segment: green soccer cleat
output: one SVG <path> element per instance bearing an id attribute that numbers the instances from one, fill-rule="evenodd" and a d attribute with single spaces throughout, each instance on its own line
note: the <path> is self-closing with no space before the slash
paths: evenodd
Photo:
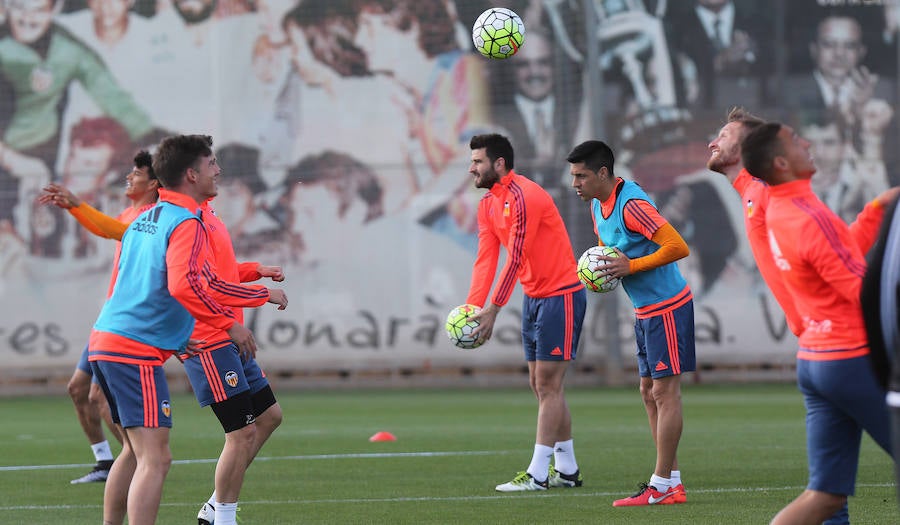
<path id="1" fill-rule="evenodd" d="M 558 472 L 553 465 L 549 465 L 548 483 L 548 487 L 553 488 L 568 488 L 581 487 L 583 484 L 583 477 L 579 469 L 573 474 L 568 475 Z"/>

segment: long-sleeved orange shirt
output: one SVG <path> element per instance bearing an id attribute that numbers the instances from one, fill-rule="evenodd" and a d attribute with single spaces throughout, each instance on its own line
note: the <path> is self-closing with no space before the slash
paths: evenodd
<path id="1" fill-rule="evenodd" d="M 741 197 L 744 208 L 744 220 L 747 238 L 755 261 L 762 277 L 785 314 L 788 327 L 793 334 L 799 337 L 803 330 L 803 321 L 795 306 L 793 298 L 786 287 L 780 272 L 773 258 L 766 225 L 766 217 L 769 204 L 769 187 L 766 183 L 751 174 L 744 168 L 733 182 L 733 186 Z"/>
<path id="2" fill-rule="evenodd" d="M 756 264 L 763 278 L 785 314 L 788 326 L 792 333 L 799 337 L 803 330 L 803 321 L 785 284 L 773 257 L 766 224 L 766 217 L 769 204 L 769 186 L 761 180 L 753 176 L 744 168 L 733 182 L 733 186 L 740 194 L 744 207 L 744 218 L 746 233 Z M 875 201 L 868 203 L 850 226 L 851 235 L 864 255 L 875 242 L 883 215 L 883 207 Z"/>
<path id="3" fill-rule="evenodd" d="M 238 284 L 243 282 L 254 281 L 261 277 L 257 270 L 258 263 L 254 262 L 238 263 L 233 248 L 233 244 L 226 226 L 214 212 L 207 201 L 201 207 L 202 220 L 207 229 L 212 257 L 209 266 L 203 272 L 209 281 L 212 294 L 220 303 L 233 307 L 236 321 L 243 324 L 243 307 L 255 307 L 266 303 L 269 297 L 268 291 L 264 286 L 258 285 L 249 286 Z M 229 343 L 231 339 L 225 331 L 198 320 L 191 338 L 204 341 L 203 349 L 215 349 Z"/>
<path id="4" fill-rule="evenodd" d="M 835 360 L 862 356 L 869 352 L 860 299 L 860 289 L 866 266 L 859 239 L 870 233 L 860 229 L 855 238 L 850 228 L 815 196 L 807 179 L 769 187 L 769 204 L 766 216 L 766 222 L 774 264 L 779 270 L 803 323 L 803 328 L 799 338 L 800 349 L 797 359 L 816 360 Z"/>
<path id="5" fill-rule="evenodd" d="M 478 206 L 479 243 L 468 296 L 466 303 L 484 306 L 494 280 L 501 245 L 507 250 L 507 257 L 494 291 L 492 302 L 502 307 L 508 302 L 517 280 L 521 282 L 525 295 L 536 298 L 556 296 L 583 288 L 577 277 L 576 263 L 565 225 L 551 196 L 536 183 L 511 171 L 485 194 Z"/>

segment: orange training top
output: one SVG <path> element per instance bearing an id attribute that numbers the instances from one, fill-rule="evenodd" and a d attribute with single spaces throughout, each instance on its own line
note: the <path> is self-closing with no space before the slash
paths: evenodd
<path id="1" fill-rule="evenodd" d="M 479 230 L 479 243 L 467 303 L 484 306 L 489 295 L 496 271 L 501 243 L 507 251 L 507 257 L 493 294 L 492 303 L 502 307 L 508 302 L 517 280 L 521 283 L 525 294 L 534 298 L 550 297 L 582 289 L 584 285 L 577 279 L 576 263 L 566 228 L 552 197 L 536 183 L 525 177 L 511 171 L 488 191 L 479 203 L 477 215 Z"/>
<path id="2" fill-rule="evenodd" d="M 803 322 L 803 330 L 799 338 L 800 348 L 797 358 L 807 360 L 829 360 L 846 359 L 865 355 L 869 352 L 860 299 L 860 290 L 866 267 L 864 256 L 849 227 L 820 201 L 811 190 L 810 180 L 800 180 L 769 187 L 769 203 L 766 222 L 772 245 L 772 254 L 775 265 L 779 269 Z"/>
<path id="3" fill-rule="evenodd" d="M 746 169 L 742 169 L 737 177 L 733 182 L 733 186 L 739 193 L 744 206 L 744 220 L 746 233 L 753 256 L 761 275 L 785 314 L 788 327 L 794 335 L 799 337 L 803 330 L 803 321 L 786 286 L 773 258 L 766 225 L 766 217 L 769 204 L 769 187 L 766 183 L 750 174 Z"/>
<path id="4" fill-rule="evenodd" d="M 217 217 L 207 201 L 201 205 L 201 217 L 207 231 L 211 250 L 210 266 L 203 274 L 209 279 L 210 291 L 216 301 L 233 308 L 235 319 L 238 323 L 243 323 L 243 307 L 255 307 L 266 303 L 269 297 L 267 288 L 260 285 L 246 286 L 239 283 L 257 280 L 262 277 L 255 269 L 260 265 L 255 262 L 237 263 L 230 235 L 222 220 Z M 203 349 L 212 350 L 230 343 L 230 338 L 225 331 L 198 320 L 191 338 L 204 341 Z"/>

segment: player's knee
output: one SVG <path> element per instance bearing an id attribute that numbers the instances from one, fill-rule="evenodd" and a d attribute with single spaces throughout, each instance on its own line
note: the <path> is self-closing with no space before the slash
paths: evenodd
<path id="1" fill-rule="evenodd" d="M 69 395 L 76 404 L 89 402 L 89 388 L 90 382 L 86 385 L 81 381 L 75 378 L 72 378 L 67 385 L 67 390 Z"/>
<path id="2" fill-rule="evenodd" d="M 232 447 L 238 448 L 244 451 L 252 451 L 254 447 L 258 430 L 256 424 L 251 424 L 227 433 L 226 434 L 226 441 L 229 442 Z"/>
<path id="3" fill-rule="evenodd" d="M 91 403 L 98 406 L 101 406 L 106 403 L 106 399 L 101 388 L 97 384 L 92 383 L 88 394 L 88 398 Z"/>

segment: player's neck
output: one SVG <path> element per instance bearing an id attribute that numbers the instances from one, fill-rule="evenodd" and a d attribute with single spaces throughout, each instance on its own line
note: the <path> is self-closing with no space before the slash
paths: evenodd
<path id="1" fill-rule="evenodd" d="M 139 209 L 144 207 L 148 205 L 156 203 L 158 199 L 158 195 L 154 192 L 142 196 L 136 199 L 132 200 L 132 209 Z"/>

